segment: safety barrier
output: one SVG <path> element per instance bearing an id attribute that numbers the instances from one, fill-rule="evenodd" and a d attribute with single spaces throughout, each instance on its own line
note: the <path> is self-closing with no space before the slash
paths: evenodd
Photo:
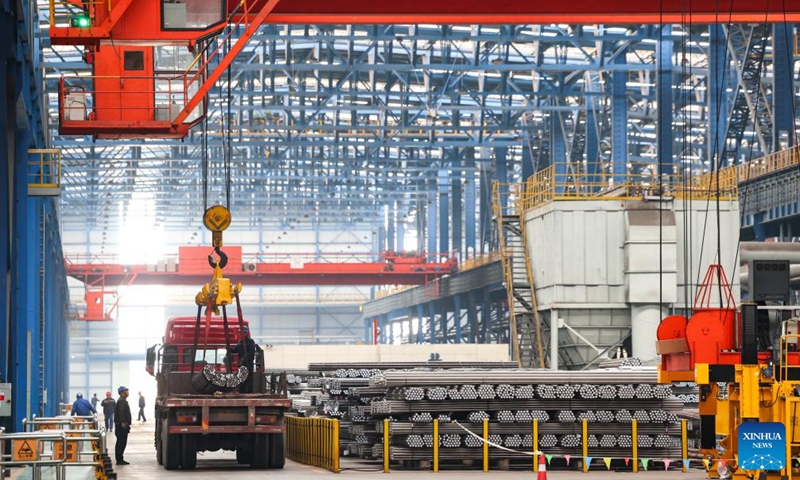
<path id="1" fill-rule="evenodd" d="M 688 455 L 688 420 L 681 420 L 681 453 L 680 458 L 648 458 L 640 457 L 639 446 L 638 423 L 636 419 L 632 419 L 630 427 L 631 441 L 631 456 L 622 458 L 616 457 L 593 457 L 589 455 L 589 445 L 590 431 L 588 419 L 583 419 L 581 426 L 581 451 L 582 455 L 580 459 L 582 472 L 588 473 L 592 464 L 593 460 L 603 460 L 606 469 L 611 469 L 611 460 L 624 460 L 634 473 L 639 472 L 641 464 L 646 471 L 651 461 L 662 462 L 666 470 L 672 462 L 680 463 L 683 473 L 687 472 L 691 461 L 702 462 L 707 470 L 711 467 L 710 460 L 690 459 Z M 490 424 L 488 418 L 484 418 L 480 431 L 475 432 L 455 422 L 467 433 L 482 440 L 482 470 L 488 473 L 490 465 L 490 447 L 508 450 L 532 456 L 531 464 L 533 472 L 539 472 L 540 456 L 544 456 L 549 464 L 554 455 L 539 450 L 539 420 L 533 420 L 531 424 L 532 448 L 526 451 L 507 448 L 501 445 L 495 444 L 490 440 Z M 391 421 L 384 418 L 382 431 L 383 435 L 383 473 L 389 473 L 392 458 L 391 445 Z M 440 435 L 440 423 L 438 419 L 433 419 L 432 462 L 431 468 L 434 473 L 439 472 L 440 466 L 439 444 L 441 440 Z M 571 455 L 559 455 L 566 460 L 566 466 L 570 466 Z"/>
<path id="2" fill-rule="evenodd" d="M 23 433 L 13 434 L 19 437 L 5 436 L 12 441 L 10 466 L 31 466 L 34 479 L 41 478 L 41 466 L 54 466 L 56 470 L 56 479 L 66 479 L 66 467 L 94 467 L 96 480 L 112 480 L 116 478 L 111 460 L 108 454 L 105 428 L 99 428 L 96 415 L 80 417 L 75 416 L 49 417 L 38 418 L 34 415 L 30 420 L 24 418 L 22 424 Z M 5 465 L 2 461 L 8 462 L 7 458 L 2 458 L 4 436 L 0 435 L 0 465 Z"/>
<path id="3" fill-rule="evenodd" d="M 29 166 L 33 167 L 29 170 L 28 195 L 35 196 L 57 196 L 61 194 L 61 176 L 62 170 L 61 155 L 61 151 L 57 149 L 29 149 L 28 154 L 32 156 L 38 156 L 38 160 L 29 162 Z"/>
<path id="4" fill-rule="evenodd" d="M 323 468 L 335 473 L 339 473 L 339 421 L 335 419 L 319 418 L 305 418 L 286 416 L 286 457 L 294 461 Z"/>

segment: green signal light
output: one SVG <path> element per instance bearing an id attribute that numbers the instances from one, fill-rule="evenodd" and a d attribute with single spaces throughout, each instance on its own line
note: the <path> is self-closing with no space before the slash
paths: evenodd
<path id="1" fill-rule="evenodd" d="M 90 19 L 88 15 L 82 14 L 83 15 L 78 15 L 71 17 L 70 22 L 72 27 L 83 28 L 88 28 L 92 25 Z"/>

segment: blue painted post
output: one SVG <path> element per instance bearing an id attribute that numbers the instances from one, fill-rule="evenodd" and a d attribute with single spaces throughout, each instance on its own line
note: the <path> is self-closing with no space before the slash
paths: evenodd
<path id="1" fill-rule="evenodd" d="M 793 82 L 794 68 L 794 37 L 792 24 L 781 23 L 773 25 L 773 44 L 774 68 L 773 75 L 774 89 L 772 97 L 774 126 L 772 147 L 775 152 L 796 145 L 793 111 L 795 107 Z"/>
<path id="2" fill-rule="evenodd" d="M 500 192 L 500 200 L 504 210 L 507 206 L 508 196 L 508 188 L 507 184 L 509 183 L 508 174 L 508 149 L 504 147 L 494 148 L 495 156 L 495 162 L 496 180 L 501 183 Z M 490 196 L 489 200 L 491 209 L 491 204 L 492 200 L 491 195 L 491 185 L 490 187 Z"/>
<path id="3" fill-rule="evenodd" d="M 480 241 L 479 250 L 481 254 L 488 253 L 488 246 L 491 241 L 491 220 L 492 216 L 491 179 L 488 167 L 480 170 L 480 192 L 479 211 L 480 215 L 479 219 Z"/>
<path id="4" fill-rule="evenodd" d="M 477 294 L 474 290 L 467 293 L 467 305 L 469 328 L 469 334 L 468 339 L 469 343 L 477 343 L 478 320 L 477 303 L 476 298 Z"/>
<path id="5" fill-rule="evenodd" d="M 709 30 L 709 68 L 707 98 L 708 113 L 709 117 L 708 122 L 709 126 L 707 138 L 709 169 L 713 171 L 716 167 L 716 160 L 722 153 L 725 140 L 728 117 L 728 97 L 725 86 L 726 71 L 729 67 L 727 60 L 727 45 L 722 25 L 710 25 Z"/>
<path id="6" fill-rule="evenodd" d="M 531 134 L 529 132 L 523 136 L 527 140 L 523 142 L 521 159 L 522 165 L 522 179 L 523 185 L 527 179 L 534 174 L 534 167 L 533 160 L 531 154 L 531 150 L 529 144 Z"/>
<path id="7" fill-rule="evenodd" d="M 405 226 L 404 220 L 402 218 L 398 218 L 396 229 L 396 247 L 397 251 L 401 252 L 405 250 L 404 246 Z"/>
<path id="8" fill-rule="evenodd" d="M 615 71 L 612 75 L 612 162 L 613 180 L 614 184 L 620 184 L 624 183 L 627 170 L 628 154 L 627 128 L 628 112 L 627 105 L 626 86 L 628 73 L 623 71 Z M 621 52 L 614 60 L 614 64 L 626 64 L 626 59 L 625 52 Z"/>
<path id="9" fill-rule="evenodd" d="M 461 307 L 462 301 L 460 295 L 456 295 L 453 297 L 454 309 L 454 343 L 462 343 L 463 339 L 462 338 L 461 311 Z"/>
<path id="10" fill-rule="evenodd" d="M 0 249 L 0 272 L 9 272 L 10 265 L 8 261 L 11 256 L 8 233 L 11 227 L 9 220 L 11 216 L 12 208 L 7 191 L 10 185 L 9 170 L 9 159 L 4 159 L 0 164 L 0 180 L 4 194 L 0 194 Z M 12 31 L 13 19 L 10 12 L 0 11 L 0 112 L 8 112 L 9 107 L 8 102 L 9 93 L 7 59 L 12 57 Z M 0 357 L 0 380 L 5 382 L 9 375 L 9 362 L 10 338 L 7 334 L 7 330 L 10 319 L 7 313 L 7 306 L 10 299 L 7 295 L 8 288 L 7 275 L 4 273 L 0 275 L 0 348 L 4 353 Z M 8 135 L 7 114 L 0 114 L 0 152 L 8 152 Z M 0 419 L 0 426 L 11 427 L 4 423 L 4 419 Z"/>
<path id="11" fill-rule="evenodd" d="M 450 182 L 452 195 L 451 202 L 451 206 L 452 242 L 449 251 L 457 251 L 461 258 L 464 258 L 463 235 L 463 229 L 464 223 L 463 219 L 462 196 L 463 192 L 461 167 L 463 166 L 461 155 L 464 153 L 463 150 L 454 149 L 453 154 L 453 169 Z"/>
<path id="12" fill-rule="evenodd" d="M 476 183 L 477 179 L 474 173 L 475 164 L 474 155 L 474 148 L 468 148 L 465 152 L 465 165 L 467 169 L 467 178 L 464 189 L 465 240 L 465 253 L 471 253 L 473 256 L 476 252 Z M 461 257 L 466 259 L 466 256 Z"/>
<path id="13" fill-rule="evenodd" d="M 550 113 L 550 124 L 551 164 L 555 166 L 556 182 L 556 194 L 562 194 L 564 190 L 563 187 L 567 170 L 566 141 L 564 137 L 560 114 L 557 112 Z"/>
<path id="14" fill-rule="evenodd" d="M 435 261 L 435 254 L 437 250 L 437 215 L 436 194 L 431 191 L 428 195 L 428 204 L 425 209 L 427 216 L 427 227 L 426 231 L 427 239 L 427 245 L 428 261 Z"/>
<path id="15" fill-rule="evenodd" d="M 436 301 L 432 300 L 428 303 L 429 317 L 428 322 L 430 327 L 429 334 L 429 343 L 433 344 L 437 343 L 436 336 Z"/>
<path id="16" fill-rule="evenodd" d="M 390 202 L 388 208 L 387 231 L 387 244 L 386 248 L 391 251 L 395 251 L 396 243 L 396 202 Z"/>
<path id="17" fill-rule="evenodd" d="M 420 344 L 424 343 L 424 336 L 423 332 L 424 320 L 423 321 L 424 315 L 424 311 L 423 304 L 416 305 L 417 315 L 417 326 L 416 339 L 416 343 Z"/>
<path id="18" fill-rule="evenodd" d="M 657 133 L 657 160 L 661 165 L 661 175 L 673 173 L 673 137 L 672 124 L 673 120 L 672 69 L 673 44 L 672 33 L 672 25 L 661 25 L 661 32 L 662 38 L 656 45 L 657 64 L 659 73 L 657 87 L 657 110 L 658 114 Z"/>
<path id="19" fill-rule="evenodd" d="M 489 333 L 488 329 L 491 322 L 491 302 L 489 298 L 488 293 L 484 292 L 481 307 L 481 317 L 480 336 L 479 343 L 490 343 Z"/>
<path id="20" fill-rule="evenodd" d="M 586 120 L 586 152 L 587 170 L 593 190 L 597 189 L 598 185 L 601 180 L 599 174 L 601 169 L 600 160 L 598 154 L 598 132 L 597 117 L 594 110 L 591 106 L 597 102 L 596 98 L 592 97 L 587 99 Z"/>
<path id="21" fill-rule="evenodd" d="M 439 196 L 438 201 L 439 213 L 438 217 L 439 223 L 439 244 L 437 252 L 444 254 L 450 250 L 449 245 L 450 240 L 449 227 L 450 217 L 448 196 L 450 192 L 449 177 L 449 172 L 443 169 L 439 171 L 438 184 L 438 188 Z"/>

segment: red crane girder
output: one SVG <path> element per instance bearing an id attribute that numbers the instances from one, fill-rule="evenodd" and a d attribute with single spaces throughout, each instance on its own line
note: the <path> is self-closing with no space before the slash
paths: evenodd
<path id="1" fill-rule="evenodd" d="M 440 263 L 428 262 L 425 255 L 402 256 L 388 252 L 383 254 L 380 261 L 369 260 L 369 256 L 340 254 L 329 261 L 308 262 L 303 259 L 313 258 L 313 255 L 291 254 L 271 254 L 268 259 L 243 256 L 240 247 L 227 247 L 223 250 L 228 256 L 228 263 L 224 271 L 225 276 L 246 286 L 317 286 L 410 285 L 422 285 L 434 279 L 457 271 L 457 261 L 453 258 L 435 255 L 444 260 Z M 90 285 L 102 284 L 108 287 L 131 285 L 202 285 L 208 282 L 212 271 L 206 258 L 210 250 L 205 247 L 180 247 L 177 262 L 160 262 L 155 265 L 126 265 L 94 257 L 66 258 L 67 275 Z"/>

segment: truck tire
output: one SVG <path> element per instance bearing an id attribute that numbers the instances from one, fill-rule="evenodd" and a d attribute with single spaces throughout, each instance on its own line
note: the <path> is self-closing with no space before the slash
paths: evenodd
<path id="1" fill-rule="evenodd" d="M 167 470 L 175 470 L 180 467 L 181 447 L 181 436 L 176 434 L 168 434 L 169 426 L 167 421 L 164 421 L 162 428 L 162 461 L 163 467 Z"/>
<path id="2" fill-rule="evenodd" d="M 253 452 L 252 452 L 250 464 L 252 469 L 266 469 L 269 464 L 269 441 L 268 434 L 255 434 L 255 439 L 253 443 Z"/>
<path id="3" fill-rule="evenodd" d="M 182 441 L 181 468 L 185 470 L 191 470 L 195 469 L 197 462 L 197 439 L 195 435 L 184 435 Z"/>
<path id="4" fill-rule="evenodd" d="M 162 456 L 163 454 L 162 450 L 161 431 L 161 421 L 156 419 L 155 426 L 155 445 L 157 461 L 159 465 L 163 464 Z"/>
<path id="5" fill-rule="evenodd" d="M 284 433 L 276 433 L 272 434 L 269 434 L 269 468 L 274 469 L 283 469 L 285 464 L 284 437 Z"/>
<path id="6" fill-rule="evenodd" d="M 242 446 L 236 448 L 236 459 L 239 464 L 246 465 L 251 463 L 252 455 L 252 450 L 246 447 L 240 447 Z"/>

